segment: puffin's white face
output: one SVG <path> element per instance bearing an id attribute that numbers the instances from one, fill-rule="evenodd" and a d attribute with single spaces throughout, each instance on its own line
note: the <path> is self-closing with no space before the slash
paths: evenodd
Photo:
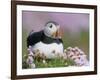
<path id="1" fill-rule="evenodd" d="M 52 22 L 48 22 L 50 23 L 47 23 L 44 29 L 44 34 L 49 37 L 56 38 L 61 38 L 60 29 L 60 25 L 56 24 Z"/>

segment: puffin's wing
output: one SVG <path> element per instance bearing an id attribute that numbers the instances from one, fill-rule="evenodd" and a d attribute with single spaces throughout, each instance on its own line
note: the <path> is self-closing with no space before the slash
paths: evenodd
<path id="1" fill-rule="evenodd" d="M 61 39 L 58 40 L 62 43 L 63 43 L 63 40 Z"/>
<path id="2" fill-rule="evenodd" d="M 29 45 L 32 46 L 36 44 L 37 42 L 41 41 L 41 40 L 43 36 L 43 31 L 38 31 L 40 32 L 35 32 L 31 34 L 29 34 L 29 36 L 27 38 L 27 47 L 29 47 Z"/>

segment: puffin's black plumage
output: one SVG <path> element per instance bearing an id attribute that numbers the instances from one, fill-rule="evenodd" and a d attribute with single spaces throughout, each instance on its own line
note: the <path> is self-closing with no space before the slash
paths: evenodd
<path id="1" fill-rule="evenodd" d="M 43 35 L 43 31 L 38 31 L 40 32 L 34 32 L 28 36 L 27 41 L 27 48 L 30 44 L 30 46 L 34 45 L 38 42 L 41 41 L 44 34 Z"/>
<path id="2" fill-rule="evenodd" d="M 58 44 L 63 43 L 62 39 L 56 39 L 49 37 L 48 37 L 44 34 L 43 29 L 42 31 L 36 32 L 34 32 L 28 36 L 27 41 L 27 47 L 29 47 L 29 45 L 32 46 L 41 41 L 42 42 L 46 44 L 57 43 Z"/>

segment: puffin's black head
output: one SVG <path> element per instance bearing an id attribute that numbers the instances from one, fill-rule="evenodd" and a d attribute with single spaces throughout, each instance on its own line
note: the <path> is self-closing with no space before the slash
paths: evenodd
<path id="1" fill-rule="evenodd" d="M 61 38 L 61 36 L 60 25 L 57 23 L 53 21 L 50 21 L 45 24 L 44 33 L 46 36 L 53 38 Z"/>

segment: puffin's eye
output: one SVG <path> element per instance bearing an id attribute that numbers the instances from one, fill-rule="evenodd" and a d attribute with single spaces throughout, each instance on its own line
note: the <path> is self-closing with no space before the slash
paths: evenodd
<path id="1" fill-rule="evenodd" d="M 52 25 L 50 25 L 50 28 L 52 28 Z"/>

